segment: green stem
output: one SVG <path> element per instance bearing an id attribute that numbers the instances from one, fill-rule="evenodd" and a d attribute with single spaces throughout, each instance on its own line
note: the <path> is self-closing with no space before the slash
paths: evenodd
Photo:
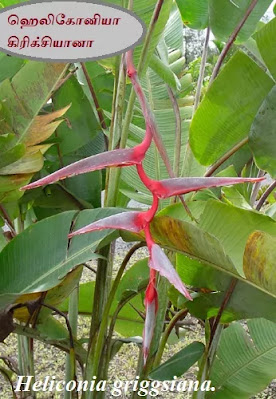
<path id="1" fill-rule="evenodd" d="M 136 250 L 143 245 L 139 243 L 132 247 L 129 251 L 123 261 L 119 269 L 113 284 L 106 304 L 104 310 L 97 338 L 97 343 L 96 343 L 92 369 L 91 370 L 91 376 L 98 376 L 99 367 L 105 339 L 109 319 L 109 315 L 112 304 L 119 284 L 128 262 L 131 257 Z M 95 397 L 95 395 L 93 392 L 89 392 L 86 399 L 91 399 Z"/>
<path id="2" fill-rule="evenodd" d="M 174 163 L 174 174 L 177 178 L 178 177 L 180 172 L 180 161 L 182 142 L 181 144 L 182 129 L 182 125 L 180 111 L 178 103 L 176 98 L 171 88 L 167 85 L 167 88 L 170 99 L 171 100 L 175 116 L 176 127 L 175 130 L 175 142 Z"/>
<path id="3" fill-rule="evenodd" d="M 206 35 L 203 49 L 199 76 L 197 84 L 195 99 L 193 114 L 196 110 L 197 109 L 200 102 L 200 100 L 202 88 L 204 77 L 206 65 L 207 58 L 208 52 L 208 48 L 210 33 L 210 29 L 208 26 L 206 33 Z"/>
<path id="4" fill-rule="evenodd" d="M 182 309 L 173 317 L 164 333 L 163 334 L 161 341 L 159 345 L 158 351 L 156 355 L 154 364 L 154 368 L 158 367 L 161 361 L 162 357 L 165 347 L 166 344 L 170 334 L 178 321 L 181 320 L 187 315 L 188 311 L 187 309 Z"/>
<path id="5" fill-rule="evenodd" d="M 217 315 L 211 328 L 211 331 L 209 341 L 205 348 L 205 351 L 200 366 L 197 378 L 200 384 L 205 380 L 209 378 L 210 373 L 211 369 L 219 343 L 222 332 L 223 332 L 224 326 L 219 324 L 223 313 L 230 300 L 235 289 L 237 283 L 237 279 L 233 278 L 225 294 L 224 298 Z M 193 399 L 204 399 L 206 393 L 202 391 L 198 391 L 193 393 Z"/>
<path id="6" fill-rule="evenodd" d="M 92 314 L 87 358 L 84 379 L 88 380 L 94 375 L 93 372 L 96 362 L 100 361 L 100 359 L 96 359 L 94 355 L 98 344 L 99 331 L 102 322 L 104 309 L 106 305 L 111 282 L 113 265 L 113 256 L 111 252 L 111 245 L 108 245 L 101 249 L 100 253 L 105 259 L 98 259 L 97 275 L 96 280 Z M 114 150 L 116 138 L 114 133 L 122 129 L 121 125 L 123 118 L 123 105 L 118 106 L 118 101 L 121 101 L 124 96 L 125 87 L 124 87 L 122 74 L 124 71 L 122 67 L 119 73 L 119 78 L 115 80 L 117 84 L 116 87 L 116 94 L 113 98 L 112 119 L 109 142 L 109 150 Z M 116 206 L 119 182 L 118 168 L 109 168 L 106 179 L 105 207 L 111 207 Z M 92 393 L 83 393 L 82 398 L 91 397 Z M 116 113 L 122 112 L 121 117 Z M 121 66 L 124 64 L 121 61 Z"/>
<path id="7" fill-rule="evenodd" d="M 77 337 L 78 319 L 78 313 L 79 291 L 79 286 L 77 283 L 77 285 L 72 292 L 69 297 L 69 301 L 68 318 L 72 331 L 72 333 L 75 338 Z M 67 353 L 66 358 L 66 370 L 65 379 L 67 383 L 75 378 L 75 372 L 76 366 L 75 359 L 72 359 L 72 355 Z M 66 390 L 64 392 L 64 399 L 69 399 L 73 398 L 73 391 L 72 393 Z"/>

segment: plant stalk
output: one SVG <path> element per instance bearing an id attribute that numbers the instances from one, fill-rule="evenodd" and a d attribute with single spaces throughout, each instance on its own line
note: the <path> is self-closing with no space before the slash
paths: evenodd
<path id="1" fill-rule="evenodd" d="M 261 186 L 261 182 L 256 182 L 253 187 L 252 193 L 250 199 L 250 203 L 252 207 L 253 207 L 256 201 L 259 190 Z M 263 177 L 265 175 L 265 171 L 261 170 L 259 170 L 257 178 L 258 177 Z"/>
<path id="2" fill-rule="evenodd" d="M 276 179 L 267 189 L 263 194 L 260 199 L 256 207 L 256 210 L 260 210 L 264 204 L 269 195 L 271 194 L 276 187 Z"/>
<path id="3" fill-rule="evenodd" d="M 211 166 L 207 171 L 204 176 L 207 177 L 208 177 L 212 176 L 217 169 L 234 154 L 248 142 L 248 136 L 243 139 L 237 144 L 228 151 Z"/>
<path id="4" fill-rule="evenodd" d="M 109 316 L 110 309 L 119 284 L 122 276 L 129 260 L 134 252 L 141 246 L 141 243 L 134 245 L 128 253 L 125 258 L 120 267 L 113 284 L 104 309 L 99 330 L 97 336 L 97 341 L 95 346 L 95 350 L 93 358 L 93 363 L 92 367 L 88 369 L 88 375 L 94 376 L 98 376 L 100 362 L 105 340 L 106 332 L 108 324 Z M 84 398 L 88 399 L 94 399 L 97 394 L 89 391 Z"/>
<path id="5" fill-rule="evenodd" d="M 206 35 L 203 49 L 199 75 L 197 85 L 195 99 L 193 113 L 194 114 L 199 105 L 200 101 L 201 94 L 205 71 L 207 58 L 208 53 L 208 49 L 210 34 L 210 27 L 207 27 Z"/>
<path id="6" fill-rule="evenodd" d="M 182 309 L 174 316 L 167 327 L 167 328 L 163 334 L 161 341 L 159 345 L 158 351 L 156 355 L 154 364 L 154 368 L 158 367 L 161 362 L 162 357 L 165 347 L 166 344 L 170 334 L 175 326 L 179 320 L 181 320 L 187 315 L 188 311 L 187 309 Z"/>
<path id="7" fill-rule="evenodd" d="M 72 292 L 69 297 L 69 301 L 68 318 L 72 331 L 73 337 L 77 337 L 78 319 L 78 315 L 79 293 L 79 284 L 77 284 L 77 285 Z M 75 359 L 73 359 L 73 364 L 72 362 L 72 358 L 71 354 L 67 354 L 66 357 L 66 371 L 65 378 L 66 382 L 68 382 L 75 379 L 75 375 L 76 365 Z M 64 392 L 64 399 L 71 399 L 74 397 L 74 393 L 66 390 Z"/>

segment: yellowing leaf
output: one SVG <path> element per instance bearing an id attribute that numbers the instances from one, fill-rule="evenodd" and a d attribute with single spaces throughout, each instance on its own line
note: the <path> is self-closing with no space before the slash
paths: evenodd
<path id="1" fill-rule="evenodd" d="M 37 144 L 42 142 L 49 138 L 54 132 L 63 120 L 64 119 L 54 120 L 61 117 L 67 112 L 71 105 L 69 105 L 57 111 L 44 115 L 40 115 L 36 117 L 28 130 L 24 139 L 25 144 L 29 146 Z"/>
<path id="2" fill-rule="evenodd" d="M 275 277 L 276 263 L 275 253 L 276 243 L 276 238 L 264 232 L 260 231 L 256 231 L 250 235 L 245 248 L 244 257 L 244 271 L 246 278 L 254 283 L 263 287 L 272 293 L 276 294 L 276 281 Z"/>

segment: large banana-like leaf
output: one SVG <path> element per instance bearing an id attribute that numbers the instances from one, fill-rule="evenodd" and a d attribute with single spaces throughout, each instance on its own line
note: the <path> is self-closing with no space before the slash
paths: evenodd
<path id="1" fill-rule="evenodd" d="M 0 268 L 1 272 L 0 293 L 0 307 L 12 303 L 23 294 L 46 291 L 59 284 L 61 279 L 74 267 L 93 258 L 98 257 L 94 253 L 100 241 L 107 237 L 111 230 L 97 232 L 74 238 L 69 242 L 67 236 L 74 221 L 74 226 L 80 228 L 87 223 L 88 220 L 92 221 L 118 212 L 118 209 L 106 209 L 89 210 L 83 211 L 78 214 L 74 211 L 65 212 L 43 220 L 32 225 L 23 232 L 15 237 L 8 245 L 6 245 L 0 254 Z"/>
<path id="2" fill-rule="evenodd" d="M 253 211 L 244 210 L 215 201 L 211 200 L 207 204 L 198 225 L 165 216 L 156 217 L 151 224 L 151 231 L 156 242 L 166 248 L 175 250 L 183 253 L 187 256 L 209 266 L 258 289 L 270 296 L 276 299 L 275 282 L 275 275 L 271 277 L 271 264 L 268 264 L 264 276 L 265 277 L 268 272 L 271 280 L 268 287 L 261 278 L 257 280 L 253 278 L 246 279 L 243 270 L 243 264 L 246 264 L 247 253 L 244 258 L 245 248 L 249 235 L 256 230 L 261 230 L 269 234 L 274 238 L 276 235 L 276 224 L 274 220 L 266 216 Z M 264 245 L 260 254 L 264 253 L 266 249 Z M 273 254 L 276 248 L 271 248 Z M 273 258 L 270 252 L 269 259 Z M 273 264 L 275 268 L 275 260 Z"/>
<path id="3" fill-rule="evenodd" d="M 39 298 L 43 298 L 43 302 L 50 305 L 55 307 L 65 300 L 70 294 L 77 284 L 81 276 L 83 266 L 79 266 L 67 274 L 57 286 L 52 288 L 47 292 L 39 292 L 21 295 L 15 302 L 22 304 L 38 300 Z M 28 307 L 23 307 L 15 310 L 13 314 L 15 318 L 21 321 L 26 323 L 29 319 L 30 315 Z M 42 306 L 39 313 L 39 317 L 36 322 L 40 323 L 51 311 L 51 310 Z"/>
<path id="4" fill-rule="evenodd" d="M 210 165 L 235 145 L 248 136 L 250 127 L 259 108 L 265 98 L 275 83 L 255 62 L 242 52 L 239 51 L 230 59 L 211 86 L 203 99 L 192 120 L 190 132 L 190 139 L 191 147 L 196 158 L 202 165 Z"/>
<path id="5" fill-rule="evenodd" d="M 205 320 L 217 316 L 226 294 L 232 282 L 232 278 L 224 272 L 218 270 L 201 261 L 196 260 L 182 254 L 177 254 L 176 261 L 177 272 L 185 284 L 191 286 L 198 292 L 192 302 L 187 302 L 183 303 L 183 299 L 177 294 L 176 305 L 180 306 L 184 305 L 196 317 Z M 228 323 L 235 320 L 241 320 L 262 317 L 272 321 L 276 322 L 276 298 L 270 296 L 249 284 L 246 281 L 238 280 L 233 293 L 219 320 L 223 323 Z"/>
<path id="6" fill-rule="evenodd" d="M 257 319 L 248 321 L 248 333 L 241 324 L 235 323 L 223 331 L 214 363 L 211 372 L 210 378 L 212 381 L 212 386 L 216 387 L 216 391 L 207 393 L 206 397 L 212 399 L 246 399 L 251 397 L 264 389 L 276 375 L 276 324 L 264 319 Z"/>
<path id="7" fill-rule="evenodd" d="M 231 259 L 240 275 L 244 276 L 243 266 L 244 264 L 244 253 L 246 244 L 250 234 L 257 230 L 265 232 L 273 236 L 276 236 L 276 224 L 274 220 L 267 216 L 254 211 L 247 210 L 237 207 L 222 203 L 218 201 L 210 200 L 207 204 L 199 222 L 200 228 L 216 237 L 221 243 L 224 249 Z"/>
<path id="8" fill-rule="evenodd" d="M 275 46 L 276 24 L 276 18 L 272 19 L 272 20 L 256 33 L 255 37 L 257 44 L 259 50 L 263 59 L 275 81 L 276 79 L 276 50 Z"/>
<path id="9" fill-rule="evenodd" d="M 274 86 L 265 99 L 260 108 L 251 127 L 249 135 L 249 144 L 254 156 L 255 161 L 259 168 L 268 172 L 272 178 L 276 178 L 276 145 L 272 144 L 276 142 L 276 115 L 275 111 L 276 105 L 276 86 Z"/>
<path id="10" fill-rule="evenodd" d="M 230 0 L 220 0 L 219 2 L 216 0 L 199 0 L 195 1 L 191 0 L 176 0 L 178 6 L 180 10 L 184 24 L 193 29 L 204 29 L 209 25 L 215 37 L 222 41 L 226 41 L 242 18 L 250 4 L 251 0 L 234 1 Z M 266 11 L 273 0 L 266 0 L 261 2 L 258 2 L 250 16 L 241 30 L 237 38 L 237 42 L 244 42 L 253 34 L 259 21 Z"/>

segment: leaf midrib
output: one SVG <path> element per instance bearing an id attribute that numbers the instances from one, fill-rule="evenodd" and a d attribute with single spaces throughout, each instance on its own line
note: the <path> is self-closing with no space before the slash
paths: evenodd
<path id="1" fill-rule="evenodd" d="M 264 356 L 271 351 L 272 351 L 276 349 L 276 344 L 271 348 L 270 348 L 256 357 L 247 362 L 241 367 L 237 370 L 235 369 L 232 373 L 228 374 L 224 380 L 225 381 L 227 382 L 229 380 L 239 372 L 244 369 L 244 368 L 248 366 L 255 361 L 256 361 L 260 358 Z M 226 383 L 224 382 L 222 386 L 223 387 L 225 387 Z M 218 392 L 222 389 L 220 389 L 215 392 Z M 219 384 L 218 382 L 217 384 Z"/>

